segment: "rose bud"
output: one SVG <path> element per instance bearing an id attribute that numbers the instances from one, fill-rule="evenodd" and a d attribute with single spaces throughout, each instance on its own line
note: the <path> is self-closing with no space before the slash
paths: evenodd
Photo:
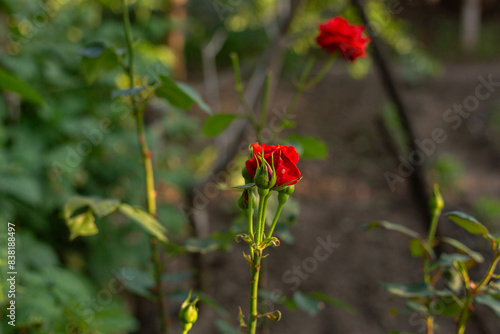
<path id="1" fill-rule="evenodd" d="M 245 189 L 240 197 L 238 201 L 238 206 L 244 211 L 251 209 L 250 202 L 250 198 L 249 193 L 252 197 L 252 203 L 255 203 L 255 195 L 254 195 L 252 190 L 248 189 Z"/>
<path id="2" fill-rule="evenodd" d="M 276 174 L 272 169 L 271 165 L 265 160 L 263 158 L 264 163 L 261 166 L 257 171 L 254 178 L 254 181 L 257 187 L 261 189 L 268 189 L 272 188 L 275 184 L 277 179 Z"/>
<path id="3" fill-rule="evenodd" d="M 291 185 L 278 192 L 278 200 L 280 205 L 284 205 L 284 203 L 286 203 L 290 195 L 294 193 L 295 187 L 294 185 Z"/>
<path id="4" fill-rule="evenodd" d="M 191 329 L 193 325 L 197 320 L 198 316 L 198 310 L 195 304 L 199 301 L 199 297 L 190 302 L 191 295 L 191 291 L 188 297 L 183 303 L 179 314 L 179 318 L 182 324 L 183 333 L 187 333 Z"/>
<path id="5" fill-rule="evenodd" d="M 242 175 L 245 181 L 245 184 L 254 183 L 253 178 L 248 171 L 246 167 L 245 166 L 242 170 Z"/>

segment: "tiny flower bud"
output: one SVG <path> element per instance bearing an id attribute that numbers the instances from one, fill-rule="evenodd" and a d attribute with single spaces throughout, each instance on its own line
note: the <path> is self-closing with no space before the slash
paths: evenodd
<path id="1" fill-rule="evenodd" d="M 275 184 L 272 184 L 274 178 L 274 183 L 276 183 L 276 178 L 275 173 L 273 173 L 268 163 L 264 159 L 264 163 L 261 166 L 257 171 L 255 175 L 254 181 L 257 187 L 263 189 L 269 189 Z"/>
<path id="2" fill-rule="evenodd" d="M 439 190 L 439 186 L 437 184 L 435 185 L 434 186 L 434 190 L 431 198 L 429 204 L 430 208 L 433 213 L 437 212 L 441 212 L 441 211 L 444 207 L 444 201 L 442 196 Z"/>
<path id="3" fill-rule="evenodd" d="M 291 185 L 280 191 L 278 191 L 278 201 L 280 205 L 284 205 L 287 201 L 290 195 L 293 194 L 294 190 L 294 185 Z"/>
<path id="4" fill-rule="evenodd" d="M 283 190 L 286 194 L 290 195 L 294 193 L 295 187 L 294 185 L 291 185 L 287 187 Z"/>
<path id="5" fill-rule="evenodd" d="M 185 332 L 189 331 L 197 320 L 198 316 L 198 310 L 196 304 L 199 299 L 198 297 L 192 301 L 190 301 L 191 295 L 191 291 L 188 297 L 183 303 L 179 314 L 179 318 L 182 324 L 183 330 Z"/>
<path id="6" fill-rule="evenodd" d="M 244 179 L 246 184 L 252 183 L 254 182 L 252 177 L 248 171 L 246 167 L 245 166 L 242 170 L 242 175 Z"/>
<path id="7" fill-rule="evenodd" d="M 251 195 L 253 200 L 254 199 L 253 188 L 252 186 L 252 188 L 244 190 L 238 201 L 238 205 L 241 210 L 245 211 L 249 209 L 251 209 L 250 202 L 250 197 Z"/>

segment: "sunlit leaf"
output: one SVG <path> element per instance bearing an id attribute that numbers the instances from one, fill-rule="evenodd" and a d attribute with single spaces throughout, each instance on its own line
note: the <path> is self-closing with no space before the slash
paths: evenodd
<path id="1" fill-rule="evenodd" d="M 402 297 L 417 297 L 424 298 L 432 296 L 435 294 L 435 291 L 428 286 L 424 281 L 420 283 L 412 283 L 408 284 L 396 283 L 384 283 L 383 286 L 386 290 L 392 294 Z"/>
<path id="2" fill-rule="evenodd" d="M 91 211 L 87 209 L 87 211 L 65 221 L 70 231 L 70 240 L 72 240 L 79 236 L 87 236 L 94 235 L 98 233 L 98 229 L 95 223 L 95 219 Z"/>
<path id="3" fill-rule="evenodd" d="M 370 229 L 380 227 L 382 227 L 386 229 L 396 231 L 406 235 L 410 237 L 420 239 L 421 237 L 418 233 L 404 226 L 397 224 L 392 223 L 385 221 L 375 221 L 365 226 L 365 228 Z"/>
<path id="4" fill-rule="evenodd" d="M 479 253 L 475 251 L 472 250 L 465 245 L 459 241 L 451 238 L 446 237 L 444 237 L 440 239 L 446 243 L 447 243 L 455 248 L 460 251 L 468 255 L 475 261 L 479 263 L 481 263 L 484 261 L 484 257 Z"/>
<path id="5" fill-rule="evenodd" d="M 152 216 L 143 210 L 142 209 L 133 207 L 127 204 L 121 204 L 118 211 L 120 211 L 135 222 L 139 223 L 143 228 L 162 242 L 167 242 L 167 239 L 165 235 L 166 229 Z"/>
<path id="6" fill-rule="evenodd" d="M 461 212 L 456 211 L 452 212 L 449 212 L 445 214 L 448 218 L 455 222 L 455 223 L 468 231 L 469 233 L 477 235 L 481 235 L 486 238 L 488 238 L 489 233 L 488 229 L 473 217 Z"/>

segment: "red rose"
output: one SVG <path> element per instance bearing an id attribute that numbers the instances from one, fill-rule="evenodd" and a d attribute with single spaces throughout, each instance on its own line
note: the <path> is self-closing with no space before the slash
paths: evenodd
<path id="1" fill-rule="evenodd" d="M 370 41 L 370 37 L 363 37 L 362 34 L 364 30 L 363 26 L 350 25 L 344 18 L 339 16 L 329 20 L 324 24 L 320 24 L 319 27 L 320 33 L 316 39 L 318 45 L 330 53 L 334 53 L 338 50 L 344 59 L 351 62 L 357 58 L 366 56 L 366 52 L 365 52 L 367 45 Z"/>
<path id="2" fill-rule="evenodd" d="M 262 166 L 262 155 L 269 165 L 268 167 L 269 177 L 271 179 L 273 169 L 276 173 L 276 182 L 272 188 L 277 188 L 284 185 L 288 186 L 296 184 L 301 179 L 301 174 L 296 165 L 299 159 L 299 157 L 294 147 L 279 145 L 272 146 L 264 144 L 261 146 L 257 143 L 252 144 L 252 158 L 246 161 L 246 167 L 253 180 L 259 167 Z M 271 170 L 269 170 L 270 165 Z"/>

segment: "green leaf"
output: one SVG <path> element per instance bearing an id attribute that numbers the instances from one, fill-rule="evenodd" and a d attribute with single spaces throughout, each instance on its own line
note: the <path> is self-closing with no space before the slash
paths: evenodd
<path id="1" fill-rule="evenodd" d="M 383 287 L 390 293 L 402 297 L 416 297 L 425 298 L 430 297 L 436 294 L 435 291 L 430 288 L 424 281 L 420 283 L 412 283 L 408 284 L 394 283 L 382 283 Z"/>
<path id="2" fill-rule="evenodd" d="M 89 204 L 92 209 L 94 213 L 99 218 L 101 218 L 108 215 L 117 210 L 120 205 L 120 201 L 119 201 L 115 199 L 107 199 L 91 198 Z"/>
<path id="3" fill-rule="evenodd" d="M 464 254 L 454 253 L 452 254 L 442 253 L 439 259 L 433 263 L 429 268 L 433 270 L 440 266 L 445 267 L 450 267 L 454 266 L 454 262 L 456 261 L 460 261 L 465 262 L 470 258 L 468 255 Z"/>
<path id="4" fill-rule="evenodd" d="M 101 199 L 97 197 L 72 196 L 66 203 L 63 209 L 63 218 L 68 219 L 73 215 L 75 211 L 84 207 L 88 206 L 92 209 L 93 213 L 97 215 L 98 218 L 101 218 L 117 210 L 120 204 L 119 200 L 113 199 Z"/>
<path id="5" fill-rule="evenodd" d="M 0 89 L 8 90 L 16 93 L 26 100 L 39 105 L 43 104 L 44 100 L 42 96 L 28 84 L 11 74 L 0 68 Z"/>
<path id="6" fill-rule="evenodd" d="M 87 211 L 72 218 L 66 220 L 66 223 L 70 231 L 70 240 L 74 240 L 77 236 L 87 236 L 94 235 L 98 233 L 98 229 L 95 223 L 95 219 L 91 211 L 87 209 Z"/>
<path id="7" fill-rule="evenodd" d="M 226 129 L 230 125 L 232 121 L 239 117 L 233 114 L 217 114 L 208 118 L 204 124 L 203 129 L 203 134 L 206 136 L 212 137 L 216 136 Z"/>
<path id="8" fill-rule="evenodd" d="M 455 211 L 453 212 L 449 212 L 445 214 L 447 217 L 460 226 L 468 231 L 469 233 L 477 235 L 481 235 L 489 240 L 489 233 L 488 229 L 474 218 L 462 212 Z"/>
<path id="9" fill-rule="evenodd" d="M 433 300 L 430 305 L 431 310 L 432 314 L 455 318 L 459 315 L 462 309 L 460 300 L 454 295 L 449 296 L 441 296 Z"/>
<path id="10" fill-rule="evenodd" d="M 140 296 L 148 298 L 154 298 L 154 295 L 150 291 L 155 285 L 152 275 L 148 273 L 135 268 L 123 268 L 117 272 L 117 278 L 122 282 L 126 289 Z"/>
<path id="11" fill-rule="evenodd" d="M 468 255 L 475 261 L 479 263 L 481 263 L 484 261 L 484 257 L 479 253 L 475 251 L 472 250 L 465 245 L 459 241 L 451 238 L 446 237 L 444 237 L 440 239 L 446 243 L 447 243 L 455 248 L 460 251 Z"/>
<path id="12" fill-rule="evenodd" d="M 392 223 L 385 221 L 376 221 L 364 226 L 366 227 L 364 228 L 370 229 L 380 227 L 382 227 L 386 229 L 396 231 L 406 235 L 413 238 L 421 239 L 421 236 L 416 232 L 412 230 L 401 225 Z"/>
<path id="13" fill-rule="evenodd" d="M 25 203 L 35 206 L 43 203 L 44 197 L 43 191 L 38 180 L 32 176 L 30 176 L 19 174 L 10 173 L 8 174 L 0 174 L 0 190 L 3 194 L 7 194 L 12 196 Z"/>
<path id="14" fill-rule="evenodd" d="M 164 75 L 159 76 L 161 84 L 156 90 L 156 94 L 158 97 L 166 99 L 169 103 L 175 107 L 185 110 L 189 110 L 195 102 L 203 111 L 211 115 L 211 110 L 202 99 L 200 95 L 191 87 L 187 85 L 182 83 L 178 83 L 174 81 L 170 78 Z"/>
<path id="15" fill-rule="evenodd" d="M 284 120 L 280 123 L 279 127 L 282 129 L 292 128 L 296 126 L 296 123 L 292 121 L 288 120 Z"/>
<path id="16" fill-rule="evenodd" d="M 424 316 L 430 313 L 426 305 L 422 301 L 412 300 L 407 300 L 406 305 L 409 310 L 413 312 L 417 312 Z"/>
<path id="17" fill-rule="evenodd" d="M 107 47 L 102 43 L 93 43 L 82 51 L 82 60 L 81 64 L 84 77 L 89 84 L 113 70 L 119 66 L 119 60 L 118 56 L 113 49 Z"/>
<path id="18" fill-rule="evenodd" d="M 319 291 L 316 291 L 309 294 L 310 296 L 322 301 L 328 304 L 345 310 L 352 314 L 356 313 L 355 312 L 355 309 L 350 305 L 340 300 L 334 298 L 327 295 L 323 292 Z"/>
<path id="19" fill-rule="evenodd" d="M 231 187 L 237 189 L 241 189 L 250 188 L 255 186 L 255 183 L 251 183 L 247 184 L 238 186 Z"/>
<path id="20" fill-rule="evenodd" d="M 162 280 L 163 282 L 174 283 L 180 283 L 185 281 L 193 276 L 193 274 L 194 270 L 187 270 L 177 273 L 164 273 L 162 276 Z"/>
<path id="21" fill-rule="evenodd" d="M 409 245 L 410 252 L 412 257 L 418 257 L 422 256 L 426 254 L 426 251 L 422 244 L 422 240 L 418 238 L 415 238 L 410 240 Z"/>
<path id="22" fill-rule="evenodd" d="M 318 299 L 307 295 L 299 291 L 295 291 L 293 295 L 293 301 L 297 307 L 298 308 L 303 311 L 307 312 L 308 314 L 313 315 L 317 314 L 324 306 L 323 302 L 319 300 Z"/>
<path id="23" fill-rule="evenodd" d="M 190 238 L 186 242 L 184 246 L 184 247 L 188 252 L 195 253 L 200 253 L 204 254 L 208 252 L 216 250 L 219 246 L 219 242 L 215 240 L 209 239 Z"/>
<path id="24" fill-rule="evenodd" d="M 81 208 L 86 207 L 84 206 L 89 206 L 89 199 L 88 197 L 78 196 L 71 196 L 66 202 L 63 208 L 62 214 L 65 219 L 70 219 L 74 212 Z"/>
<path id="25" fill-rule="evenodd" d="M 167 239 L 165 235 L 166 229 L 152 216 L 143 210 L 142 209 L 133 207 L 127 204 L 121 204 L 118 210 L 134 221 L 138 223 L 147 231 L 154 236 L 161 242 L 167 242 Z"/>
<path id="26" fill-rule="evenodd" d="M 466 265 L 461 261 L 457 260 L 455 261 L 454 262 L 454 266 L 460 274 L 462 278 L 464 284 L 467 289 L 469 288 L 470 284 L 470 279 L 468 271 Z"/>
<path id="27" fill-rule="evenodd" d="M 143 91 L 148 87 L 146 86 L 139 86 L 141 87 L 137 87 L 130 89 L 116 89 L 112 90 L 111 94 L 111 98 L 114 99 L 118 97 L 124 97 L 136 95 Z"/>
<path id="28" fill-rule="evenodd" d="M 475 301 L 479 304 L 485 305 L 492 309 L 496 315 L 500 318 L 500 300 L 488 294 L 483 294 L 485 295 L 479 295 L 475 297 Z"/>
<path id="29" fill-rule="evenodd" d="M 210 108 L 204 101 L 198 92 L 192 87 L 185 83 L 178 82 L 177 85 L 191 98 L 194 103 L 198 105 L 198 107 L 206 113 L 210 115 L 212 112 Z"/>
<path id="30" fill-rule="evenodd" d="M 300 155 L 301 158 L 306 159 L 326 159 L 328 153 L 328 149 L 325 143 L 322 141 L 310 136 L 306 137 L 296 135 L 292 135 L 285 140 L 293 146 L 298 146 L 297 149 L 302 152 Z"/>

